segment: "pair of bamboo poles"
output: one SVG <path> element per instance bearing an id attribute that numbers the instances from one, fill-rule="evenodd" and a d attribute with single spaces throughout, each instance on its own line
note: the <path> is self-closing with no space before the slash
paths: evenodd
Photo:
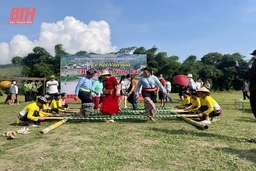
<path id="1" fill-rule="evenodd" d="M 148 116 L 140 115 L 129 115 L 123 116 L 119 114 L 119 115 L 112 116 L 108 116 L 98 117 L 99 116 L 94 113 L 94 117 L 93 115 L 86 118 L 78 117 L 46 117 L 43 119 L 48 120 L 53 120 L 51 119 L 58 120 L 62 120 L 40 131 L 40 134 L 43 135 L 56 128 L 65 123 L 69 120 L 99 120 L 104 121 L 112 119 L 120 120 L 121 119 L 144 119 L 148 118 Z M 197 122 L 189 118 L 199 117 L 197 116 L 199 115 L 187 114 L 180 114 L 176 112 L 169 110 L 157 110 L 161 113 L 166 113 L 164 114 L 171 113 L 173 114 L 165 115 L 155 115 L 154 118 L 164 118 L 175 117 L 180 118 L 189 123 L 201 129 L 208 129 L 208 126 L 199 122 Z M 140 112 L 138 113 L 142 113 L 144 112 Z"/>

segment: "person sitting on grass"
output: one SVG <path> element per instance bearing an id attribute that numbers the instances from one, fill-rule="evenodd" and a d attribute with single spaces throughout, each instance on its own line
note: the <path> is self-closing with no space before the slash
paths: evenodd
<path id="1" fill-rule="evenodd" d="M 68 109 L 64 109 L 62 108 L 61 93 L 58 93 L 52 101 L 50 106 L 53 112 L 58 113 L 62 112 L 60 113 L 62 113 L 66 111 Z"/>
<path id="2" fill-rule="evenodd" d="M 194 113 L 198 111 L 198 110 L 201 106 L 200 100 L 196 92 L 197 91 L 192 91 L 191 94 L 191 105 L 186 108 L 185 110 L 190 112 L 188 113 Z"/>
<path id="3" fill-rule="evenodd" d="M 196 91 L 198 94 L 200 98 L 201 107 L 200 107 L 198 111 L 198 115 L 201 120 L 202 123 L 207 124 L 211 124 L 211 121 L 215 121 L 219 119 L 218 117 L 222 114 L 222 110 L 219 104 L 210 96 L 211 92 L 205 87 L 201 87 L 200 89 Z"/>
<path id="4" fill-rule="evenodd" d="M 69 107 L 67 103 L 66 104 L 66 100 L 67 96 L 66 93 L 62 92 L 64 93 L 61 93 L 61 97 L 62 109 L 67 110 L 69 110 Z"/>
<path id="5" fill-rule="evenodd" d="M 43 105 L 42 109 L 41 109 L 43 112 L 52 113 L 51 106 L 52 100 L 52 96 L 51 96 L 47 94 L 44 96 L 47 100 L 47 103 Z"/>
<path id="6" fill-rule="evenodd" d="M 23 121 L 28 123 L 29 126 L 34 127 L 39 126 L 44 119 L 44 118 L 41 117 L 53 116 L 49 113 L 46 113 L 40 110 L 43 106 L 43 105 L 47 103 L 47 99 L 44 97 L 39 97 L 36 102 L 34 102 L 28 105 L 21 111 L 20 111 L 18 116 L 19 120 Z"/>
<path id="7" fill-rule="evenodd" d="M 191 105 L 191 101 L 190 92 L 186 91 L 184 91 L 182 92 L 183 98 L 183 99 L 181 103 L 182 104 L 180 104 L 174 108 L 183 109 L 184 109 Z"/>

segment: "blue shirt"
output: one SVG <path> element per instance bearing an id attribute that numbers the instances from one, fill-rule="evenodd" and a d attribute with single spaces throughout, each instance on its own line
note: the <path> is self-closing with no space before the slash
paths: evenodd
<path id="1" fill-rule="evenodd" d="M 155 76 L 154 75 L 147 77 L 143 76 L 139 79 L 135 94 L 138 94 L 140 90 L 141 86 L 143 87 L 141 88 L 153 88 L 157 85 L 163 93 L 166 93 L 166 90 L 160 82 L 158 78 Z"/>
<path id="2" fill-rule="evenodd" d="M 84 77 L 80 79 L 77 85 L 75 90 L 75 94 L 78 95 L 78 93 L 80 89 L 80 88 L 84 88 L 90 90 L 90 91 L 94 91 L 92 88 L 93 82 L 95 82 L 91 79 L 89 79 L 85 77 Z"/>

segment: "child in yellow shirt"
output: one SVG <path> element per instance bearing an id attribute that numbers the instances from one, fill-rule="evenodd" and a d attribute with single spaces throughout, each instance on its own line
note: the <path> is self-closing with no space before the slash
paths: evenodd
<path id="1" fill-rule="evenodd" d="M 47 103 L 47 101 L 45 97 L 41 97 L 37 99 L 37 101 L 30 104 L 26 106 L 23 110 L 19 112 L 18 118 L 22 121 L 28 122 L 29 126 L 35 127 L 41 124 L 41 122 L 45 119 L 41 118 L 44 117 L 51 116 L 51 114 L 41 111 L 41 109 L 43 106 L 43 105 Z"/>
<path id="2" fill-rule="evenodd" d="M 196 92 L 194 91 L 192 91 L 191 94 L 191 105 L 186 108 L 185 110 L 191 112 L 189 113 L 194 113 L 198 111 L 198 110 L 201 106 L 200 100 Z"/>
<path id="3" fill-rule="evenodd" d="M 210 96 L 211 92 L 205 87 L 201 87 L 200 89 L 196 91 L 199 94 L 201 106 L 199 110 L 198 111 L 199 114 L 198 115 L 202 120 L 201 122 L 205 124 L 211 124 L 211 120 L 213 121 L 219 116 L 222 114 L 222 110 L 219 104 Z"/>
<path id="4" fill-rule="evenodd" d="M 190 93 L 187 91 L 183 91 L 183 93 L 182 91 L 183 99 L 180 105 L 179 105 L 174 108 L 183 109 L 184 109 L 191 105 L 191 100 Z"/>

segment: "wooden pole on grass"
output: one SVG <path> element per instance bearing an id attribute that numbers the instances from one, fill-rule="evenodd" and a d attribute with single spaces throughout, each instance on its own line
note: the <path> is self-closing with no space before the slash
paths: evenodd
<path id="1" fill-rule="evenodd" d="M 67 122 L 68 119 L 64 119 L 60 121 L 42 130 L 41 130 L 39 134 L 42 135 L 43 135 L 54 129 Z"/>

